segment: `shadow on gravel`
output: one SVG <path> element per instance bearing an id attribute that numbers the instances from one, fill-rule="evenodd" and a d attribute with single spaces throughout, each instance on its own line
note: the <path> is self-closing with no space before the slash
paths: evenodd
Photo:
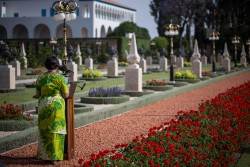
<path id="1" fill-rule="evenodd" d="M 6 167 L 10 165 L 25 166 L 39 166 L 52 165 L 51 161 L 49 161 L 37 160 L 35 156 L 16 157 L 12 157 L 0 155 L 0 167 Z"/>

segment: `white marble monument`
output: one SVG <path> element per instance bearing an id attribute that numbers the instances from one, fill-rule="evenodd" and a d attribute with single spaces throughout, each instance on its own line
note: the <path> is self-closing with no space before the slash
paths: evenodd
<path id="1" fill-rule="evenodd" d="M 76 56 L 77 63 L 80 67 L 82 64 L 82 58 L 80 49 L 80 45 L 78 43 L 77 47 Z"/>
<path id="2" fill-rule="evenodd" d="M 7 90 L 16 89 L 15 78 L 16 80 L 15 69 L 15 68 L 10 65 L 0 65 L 0 90 Z"/>
<path id="3" fill-rule="evenodd" d="M 246 54 L 244 45 L 242 45 L 242 50 L 241 54 L 240 63 L 244 65 L 245 68 L 247 66 L 246 61 Z"/>
<path id="4" fill-rule="evenodd" d="M 142 57 L 144 56 L 142 56 L 139 63 L 139 67 L 142 69 L 142 73 L 145 74 L 147 73 L 147 67 L 146 60 Z"/>
<path id="5" fill-rule="evenodd" d="M 16 61 L 16 57 L 14 60 L 9 63 L 15 68 L 15 75 L 17 76 L 21 76 L 21 65 L 19 61 L 17 59 Z"/>
<path id="6" fill-rule="evenodd" d="M 114 56 L 113 55 L 112 59 L 107 62 L 107 74 L 108 76 L 112 76 L 117 77 L 118 75 L 118 61 L 116 57 Z"/>
<path id="7" fill-rule="evenodd" d="M 229 72 L 231 68 L 231 63 L 229 58 L 229 54 L 227 46 L 227 43 L 224 44 L 224 47 L 223 58 L 224 56 L 223 61 L 223 66 L 227 72 Z"/>
<path id="8" fill-rule="evenodd" d="M 142 69 L 138 67 L 140 66 L 138 64 L 140 60 L 140 57 L 137 50 L 136 38 L 134 33 L 133 32 L 131 42 L 129 55 L 127 57 L 127 61 L 129 64 L 127 68 L 125 70 L 125 91 L 129 91 L 142 92 Z"/>
<path id="9" fill-rule="evenodd" d="M 21 50 L 20 54 L 21 58 L 23 61 L 23 68 L 27 69 L 28 62 L 26 57 L 26 53 L 24 43 L 22 43 L 21 46 Z"/>
<path id="10" fill-rule="evenodd" d="M 159 62 L 159 68 L 164 71 L 167 71 L 168 67 L 168 62 L 167 58 L 166 58 L 163 56 L 161 56 Z"/>
<path id="11" fill-rule="evenodd" d="M 152 65 L 153 63 L 152 56 L 147 56 L 146 59 L 146 64 L 148 65 Z"/>
<path id="12" fill-rule="evenodd" d="M 184 60 L 182 56 L 178 56 L 180 57 L 177 57 L 177 62 L 176 60 L 177 63 L 176 64 L 178 68 L 183 68 L 184 66 Z"/>
<path id="13" fill-rule="evenodd" d="M 194 50 L 194 51 L 192 55 L 192 61 L 193 59 L 192 63 L 192 67 L 191 68 L 193 73 L 196 74 L 197 78 L 202 78 L 202 64 L 200 60 L 201 56 L 199 52 L 198 45 L 197 39 L 196 41 L 195 39 Z"/>
<path id="14" fill-rule="evenodd" d="M 73 71 L 73 75 L 71 76 L 70 81 L 74 81 L 73 82 L 78 80 L 78 76 L 77 75 L 78 73 L 77 68 L 78 70 L 77 66 L 78 67 L 76 63 L 73 61 L 68 61 L 67 64 L 70 70 Z"/>

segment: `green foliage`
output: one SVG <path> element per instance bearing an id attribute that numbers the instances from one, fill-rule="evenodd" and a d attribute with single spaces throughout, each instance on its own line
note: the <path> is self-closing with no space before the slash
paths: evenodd
<path id="1" fill-rule="evenodd" d="M 176 71 L 175 72 L 174 77 L 177 79 L 195 79 L 198 77 L 194 74 L 189 70 L 182 71 L 178 70 Z"/>
<path id="2" fill-rule="evenodd" d="M 120 62 L 119 61 L 118 66 L 123 67 L 127 67 L 128 65 L 128 63 L 126 62 L 122 62 L 124 61 Z"/>
<path id="3" fill-rule="evenodd" d="M 101 71 L 96 70 L 84 69 L 82 73 L 82 77 L 85 78 L 99 78 L 103 77 L 103 75 Z"/>
<path id="4" fill-rule="evenodd" d="M 191 62 L 184 62 L 184 67 L 190 67 L 191 66 Z"/>
<path id="5" fill-rule="evenodd" d="M 138 27 L 134 22 L 124 22 L 119 25 L 119 26 L 115 28 L 113 32 L 108 35 L 108 37 L 112 37 L 119 36 L 124 37 L 126 33 L 135 33 L 136 37 L 142 39 L 150 39 L 150 36 L 148 30 L 145 28 Z"/>
<path id="6" fill-rule="evenodd" d="M 165 37 L 156 37 L 151 41 L 153 41 L 155 45 L 151 45 L 151 49 L 154 50 L 159 50 L 161 48 L 167 48 L 169 44 Z"/>
<path id="7" fill-rule="evenodd" d="M 98 56 L 97 61 L 98 59 L 98 63 L 107 63 L 107 62 L 109 59 L 109 54 L 105 53 L 102 53 Z"/>

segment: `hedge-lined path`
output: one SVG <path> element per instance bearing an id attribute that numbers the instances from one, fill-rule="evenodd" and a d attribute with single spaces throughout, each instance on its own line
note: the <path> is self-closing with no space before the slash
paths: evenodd
<path id="1" fill-rule="evenodd" d="M 248 70 L 233 76 L 202 87 L 187 91 L 183 93 L 153 104 L 146 106 L 127 112 L 115 117 L 97 122 L 77 129 L 75 131 L 75 139 L 76 152 L 75 159 L 71 161 L 64 161 L 60 164 L 54 165 L 49 164 L 43 161 L 39 161 L 34 158 L 36 154 L 37 147 L 37 143 L 31 144 L 15 150 L 5 153 L 0 156 L 0 161 L 9 167 L 24 166 L 28 166 L 32 167 L 37 166 L 63 166 L 67 167 L 72 166 L 78 166 L 78 159 L 83 157 L 86 161 L 90 155 L 105 149 L 114 149 L 115 144 L 122 143 L 129 143 L 136 135 L 147 134 L 149 127 L 158 126 L 172 119 L 178 110 L 185 110 L 196 109 L 201 100 L 205 100 L 210 99 L 232 87 L 236 87 L 245 82 L 250 81 L 250 71 Z"/>

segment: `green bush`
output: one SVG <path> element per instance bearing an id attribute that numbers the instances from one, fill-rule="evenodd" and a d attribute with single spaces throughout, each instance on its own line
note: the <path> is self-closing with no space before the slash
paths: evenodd
<path id="1" fill-rule="evenodd" d="M 191 62 L 184 62 L 184 67 L 190 67 L 191 66 Z"/>
<path id="2" fill-rule="evenodd" d="M 102 72 L 97 70 L 84 69 L 82 75 L 83 78 L 102 78 L 103 76 Z"/>
<path id="3" fill-rule="evenodd" d="M 120 62 L 119 61 L 118 66 L 123 67 L 127 67 L 128 65 L 128 63 L 126 62 Z"/>
<path id="4" fill-rule="evenodd" d="M 178 70 L 176 71 L 175 72 L 175 76 L 174 74 L 176 80 L 177 79 L 195 79 L 198 77 L 189 70 L 182 71 Z"/>

